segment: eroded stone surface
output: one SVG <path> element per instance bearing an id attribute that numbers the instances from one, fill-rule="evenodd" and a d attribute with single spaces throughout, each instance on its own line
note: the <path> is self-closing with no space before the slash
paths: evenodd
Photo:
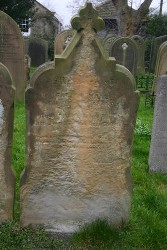
<path id="1" fill-rule="evenodd" d="M 126 68 L 116 64 L 116 60 L 103 57 L 104 51 L 99 42 L 95 38 L 95 28 L 103 27 L 103 22 L 97 15 L 91 4 L 87 4 L 86 9 L 82 9 L 79 16 L 72 20 L 72 24 L 78 31 L 63 54 L 55 57 L 55 69 L 47 68 L 38 75 L 38 70 L 32 80 L 31 88 L 26 92 L 27 126 L 27 164 L 21 180 L 21 226 L 43 224 L 47 230 L 64 233 L 74 232 L 80 226 L 98 219 L 107 219 L 111 224 L 119 225 L 128 218 L 131 201 L 132 185 L 130 171 L 130 159 L 134 125 L 138 103 L 138 96 L 135 92 L 135 85 L 134 78 Z"/>
<path id="2" fill-rule="evenodd" d="M 14 86 L 16 87 L 16 99 L 20 101 L 24 101 L 25 81 L 24 60 L 24 50 L 23 43 L 24 43 L 22 35 L 20 30 L 18 26 L 12 18 L 6 14 L 4 12 L 0 11 L 0 62 L 4 64 L 9 70 L 12 76 Z"/>
<path id="3" fill-rule="evenodd" d="M 0 63 L 0 223 L 3 223 L 8 220 L 13 218 L 14 195 L 14 191 L 15 181 L 14 173 L 11 166 L 11 156 L 13 127 L 14 101 L 14 90 L 12 86 L 12 82 L 11 77 L 8 70 L 4 65 Z"/>
<path id="4" fill-rule="evenodd" d="M 166 152 L 167 144 L 167 125 L 166 127 L 167 121 L 167 104 L 166 100 L 167 96 L 167 75 L 163 75 L 157 79 L 156 99 L 155 101 L 154 116 L 152 134 L 150 149 L 149 162 L 149 167 L 150 171 L 160 172 L 167 173 L 167 150 Z"/>

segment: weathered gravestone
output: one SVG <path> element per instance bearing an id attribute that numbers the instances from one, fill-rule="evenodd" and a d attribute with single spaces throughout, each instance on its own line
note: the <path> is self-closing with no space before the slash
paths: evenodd
<path id="1" fill-rule="evenodd" d="M 22 35 L 20 30 L 18 26 L 12 18 L 6 14 L 4 12 L 0 11 L 0 62 L 4 64 L 9 70 L 12 76 L 13 82 L 16 88 L 16 99 L 20 101 L 24 101 L 25 82 L 24 61 L 24 48 L 23 44 L 24 44 Z"/>
<path id="2" fill-rule="evenodd" d="M 156 64 L 155 73 L 156 77 L 160 77 L 159 76 L 167 74 L 167 41 L 163 43 L 160 47 L 158 51 L 157 59 Z"/>
<path id="3" fill-rule="evenodd" d="M 69 30 L 65 30 L 58 34 L 55 39 L 54 46 L 54 53 L 55 55 L 62 54 L 62 53 L 67 46 L 71 41 L 76 32 L 76 31 L 71 29 Z"/>
<path id="4" fill-rule="evenodd" d="M 138 50 L 138 54 L 137 69 L 137 74 L 144 74 L 145 72 L 145 52 L 146 48 L 144 40 L 141 36 L 135 35 L 130 38 L 136 43 L 136 45 Z"/>
<path id="5" fill-rule="evenodd" d="M 137 47 L 134 41 L 131 39 L 127 37 L 121 37 L 114 40 L 110 48 L 109 56 L 115 57 L 115 58 L 118 63 L 128 68 L 130 72 L 134 75 L 136 75 L 137 71 L 137 67 L 138 55 Z"/>
<path id="6" fill-rule="evenodd" d="M 166 103 L 167 97 L 167 75 L 163 75 L 157 79 L 156 99 L 155 102 L 154 116 L 152 134 L 150 150 L 149 161 L 149 167 L 150 171 L 153 171 L 167 173 L 167 121 L 167 101 Z"/>
<path id="7" fill-rule="evenodd" d="M 116 35 L 110 35 L 106 37 L 103 42 L 104 47 L 105 51 L 109 54 L 110 50 L 110 48 L 113 42 L 118 38 L 120 38 Z"/>
<path id="8" fill-rule="evenodd" d="M 13 218 L 14 195 L 15 178 L 14 173 L 11 167 L 11 156 L 13 127 L 14 107 L 14 86 L 12 85 L 12 81 L 11 76 L 8 70 L 4 65 L 0 63 L 0 151 L 1 149 L 0 158 L 0 224 L 8 220 Z"/>
<path id="9" fill-rule="evenodd" d="M 21 226 L 31 225 L 35 226 L 41 224 L 49 231 L 68 233 L 74 232 L 80 226 L 98 219 L 105 219 L 117 226 L 128 219 L 131 201 L 132 184 L 130 170 L 130 161 L 132 141 L 138 103 L 138 95 L 135 91 L 135 82 L 131 73 L 125 68 L 116 64 L 115 60 L 102 56 L 105 54 L 101 44 L 95 37 L 97 31 L 103 28 L 104 23 L 93 8 L 91 3 L 87 3 L 86 7 L 79 12 L 80 16 L 76 16 L 72 21 L 72 27 L 78 31 L 63 54 L 55 57 L 55 69 L 48 67 L 38 75 L 38 69 L 31 82 L 31 88 L 26 91 L 27 127 L 27 158 L 26 167 L 21 180 Z"/>
<path id="10" fill-rule="evenodd" d="M 162 43 L 165 43 L 163 42 L 167 41 L 167 35 L 163 35 L 165 36 L 161 36 L 154 39 L 152 45 L 151 51 L 150 66 L 150 71 L 151 73 L 155 73 L 155 69 L 157 57 L 158 51 Z"/>
<path id="11" fill-rule="evenodd" d="M 27 54 L 30 56 L 31 60 L 31 64 L 33 67 L 37 67 L 44 63 L 48 61 L 48 42 L 43 39 L 39 38 L 31 38 L 27 41 L 26 42 L 26 46 L 28 50 Z"/>
<path id="12" fill-rule="evenodd" d="M 25 74 L 25 80 L 28 81 L 30 80 L 30 71 L 31 63 L 31 59 L 27 54 L 24 56 L 24 60 Z"/>

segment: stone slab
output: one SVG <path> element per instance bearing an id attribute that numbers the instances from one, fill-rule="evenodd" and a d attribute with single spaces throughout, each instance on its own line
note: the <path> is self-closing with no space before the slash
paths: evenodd
<path id="1" fill-rule="evenodd" d="M 32 226 L 43 225 L 46 230 L 58 233 L 73 233 L 81 226 L 92 222 L 97 219 L 104 219 L 117 227 L 128 220 L 131 202 L 132 188 L 132 180 L 130 172 L 130 162 L 133 134 L 138 104 L 138 94 L 135 90 L 135 81 L 131 73 L 124 67 L 117 64 L 114 58 L 105 57 L 104 49 L 96 36 L 95 30 L 99 32 L 105 25 L 89 2 L 72 21 L 72 26 L 77 32 L 66 50 L 60 55 L 55 57 L 55 68 L 51 65 L 36 71 L 30 83 L 30 87 L 26 93 L 27 127 L 26 137 L 27 141 L 27 147 L 26 166 L 21 179 L 21 226 Z"/>
<path id="2" fill-rule="evenodd" d="M 149 169 L 150 171 L 167 173 L 167 125 L 166 127 L 167 121 L 167 101 L 166 103 L 167 95 L 167 75 L 163 75 L 157 79 L 156 92 L 156 96 L 154 112 L 153 125 L 151 141 L 149 159 Z"/>
<path id="3" fill-rule="evenodd" d="M 7 68 L 0 62 L 0 223 L 3 223 L 13 218 L 14 196 L 15 179 L 15 175 L 13 170 L 11 166 L 12 150 L 13 123 L 14 113 L 14 87 L 12 84 L 12 79 L 10 74 Z"/>

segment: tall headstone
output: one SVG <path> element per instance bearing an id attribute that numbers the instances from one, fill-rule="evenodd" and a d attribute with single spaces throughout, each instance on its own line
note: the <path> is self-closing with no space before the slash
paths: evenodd
<path id="1" fill-rule="evenodd" d="M 4 223 L 4 222 L 13 218 L 14 195 L 15 180 L 15 176 L 11 166 L 11 159 L 12 151 L 11 153 L 12 145 L 13 126 L 14 108 L 14 87 L 12 84 L 12 79 L 10 74 L 7 68 L 0 62 L 0 152 L 1 150 L 0 157 L 0 223 Z"/>
<path id="2" fill-rule="evenodd" d="M 155 73 L 156 77 L 160 77 L 159 76 L 167 74 L 167 41 L 163 43 L 160 47 L 158 51 L 157 59 L 156 64 Z"/>
<path id="3" fill-rule="evenodd" d="M 153 125 L 151 142 L 149 160 L 149 167 L 150 171 L 160 172 L 167 173 L 167 125 L 166 127 L 167 121 L 167 75 L 164 75 L 158 78 L 156 93 L 156 98 L 155 103 L 154 114 Z"/>
<path id="4" fill-rule="evenodd" d="M 121 37 L 119 38 L 114 40 L 110 48 L 110 50 L 109 54 L 111 57 L 115 57 L 116 61 L 120 64 L 128 68 L 130 72 L 134 75 L 138 74 L 137 73 L 137 68 L 138 54 L 137 47 L 134 41 L 133 40 L 127 37 Z"/>
<path id="5" fill-rule="evenodd" d="M 25 82 L 24 61 L 24 48 L 23 44 L 24 44 L 23 38 L 20 30 L 18 26 L 12 18 L 5 13 L 1 11 L 0 12 L 0 62 L 4 64 L 9 70 L 12 76 L 13 82 L 16 88 L 16 95 L 15 95 L 17 100 L 22 101 L 24 100 Z"/>
<path id="6" fill-rule="evenodd" d="M 138 50 L 138 54 L 137 69 L 137 74 L 144 74 L 145 72 L 145 52 L 146 48 L 144 39 L 140 36 L 136 35 L 132 36 L 131 38 L 136 44 Z"/>
<path id="7" fill-rule="evenodd" d="M 161 36 L 154 39 L 152 45 L 151 52 L 150 67 L 150 71 L 151 73 L 155 73 L 155 69 L 157 57 L 158 52 L 159 48 L 163 42 L 164 43 L 166 40 L 167 42 L 167 35 L 163 35 L 165 36 Z"/>
<path id="8" fill-rule="evenodd" d="M 29 44 L 25 45 L 28 47 L 28 55 L 30 56 L 31 60 L 31 64 L 33 67 L 37 67 L 44 63 L 48 61 L 48 42 L 43 39 L 39 38 L 30 38 L 29 41 L 26 42 Z"/>
<path id="9" fill-rule="evenodd" d="M 54 46 L 54 54 L 60 55 L 68 45 L 71 41 L 73 36 L 75 35 L 76 31 L 72 29 L 68 30 L 65 30 L 58 34 L 55 39 Z"/>
<path id="10" fill-rule="evenodd" d="M 26 93 L 27 127 L 27 148 L 26 167 L 21 180 L 21 226 L 31 225 L 35 226 L 42 224 L 47 230 L 62 233 L 71 233 L 77 230 L 79 226 L 97 219 L 105 219 L 115 225 L 120 225 L 128 219 L 131 202 L 132 184 L 130 170 L 130 161 L 134 127 L 138 103 L 138 94 L 135 90 L 135 81 L 131 73 L 124 67 L 117 64 L 114 58 L 104 57 L 105 53 L 101 43 L 97 40 L 95 31 L 101 30 L 104 26 L 104 22 L 93 8 L 91 3 L 87 3 L 86 7 L 80 10 L 79 15 L 74 17 L 71 22 L 73 27 L 77 32 L 64 53 L 55 57 L 55 68 L 47 68 L 38 75 L 38 69 L 32 80 L 31 86 Z"/>

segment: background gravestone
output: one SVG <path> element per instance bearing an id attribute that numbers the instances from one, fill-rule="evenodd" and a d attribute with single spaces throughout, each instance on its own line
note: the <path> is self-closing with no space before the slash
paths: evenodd
<path id="1" fill-rule="evenodd" d="M 119 37 L 116 35 L 110 35 L 106 37 L 103 42 L 104 47 L 105 51 L 109 54 L 111 45 L 112 45 L 113 41 L 114 41 Z"/>
<path id="2" fill-rule="evenodd" d="M 136 75 L 137 71 L 137 67 L 138 55 L 137 47 L 134 41 L 127 37 L 122 37 L 113 41 L 113 42 L 110 48 L 109 56 L 114 57 L 118 63 L 128 68 L 130 72 L 134 75 Z"/>
<path id="3" fill-rule="evenodd" d="M 30 80 L 30 72 L 31 62 L 31 58 L 26 54 L 24 55 L 24 59 L 25 73 L 25 80 L 28 81 Z"/>
<path id="4" fill-rule="evenodd" d="M 166 40 L 167 42 L 167 35 L 163 35 L 165 36 L 161 36 L 154 39 L 152 44 L 151 51 L 150 66 L 150 71 L 151 73 L 155 73 L 155 69 L 157 57 L 158 52 L 159 48 L 163 42 L 164 43 Z"/>
<path id="5" fill-rule="evenodd" d="M 167 125 L 166 127 L 167 121 L 167 75 L 162 75 L 164 76 L 159 77 L 157 81 L 156 97 L 155 104 L 154 114 L 153 125 L 151 143 L 150 148 L 149 163 L 149 167 L 150 171 L 153 171 L 167 173 Z"/>
<path id="6" fill-rule="evenodd" d="M 39 38 L 30 38 L 28 42 L 27 40 L 28 45 L 26 45 L 28 48 L 28 55 L 30 56 L 31 60 L 31 66 L 36 67 L 37 67 L 44 63 L 48 61 L 48 42 L 43 39 Z"/>
<path id="7" fill-rule="evenodd" d="M 136 45 L 138 50 L 138 54 L 137 69 L 137 74 L 144 74 L 145 72 L 145 52 L 146 48 L 144 40 L 141 36 L 135 35 L 130 38 L 136 43 Z"/>
<path id="8" fill-rule="evenodd" d="M 18 26 L 12 18 L 6 14 L 4 12 L 0 11 L 0 62 L 4 64 L 9 70 L 12 76 L 13 82 L 16 88 L 16 99 L 20 101 L 24 101 L 25 82 L 24 61 L 24 48 L 23 44 L 24 44 L 22 35 L 20 30 Z"/>
<path id="9" fill-rule="evenodd" d="M 4 222 L 13 218 L 14 195 L 15 179 L 14 173 L 11 167 L 11 159 L 12 151 L 11 153 L 12 145 L 13 126 L 14 108 L 14 86 L 12 86 L 12 81 L 10 73 L 4 65 L 0 63 L 0 151 L 0 189 L 0 223 L 4 223 Z"/>
<path id="10" fill-rule="evenodd" d="M 156 64 L 155 73 L 156 77 L 160 77 L 159 76 L 167 74 L 167 41 L 163 43 L 160 47 L 158 51 L 157 59 Z"/>
<path id="11" fill-rule="evenodd" d="M 27 158 L 26 167 L 21 180 L 21 226 L 31 225 L 35 226 L 42 224 L 47 230 L 55 232 L 68 233 L 74 232 L 80 226 L 98 219 L 105 219 L 115 225 L 119 225 L 128 220 L 131 200 L 132 185 L 130 171 L 130 161 L 132 141 L 138 103 L 138 95 L 135 91 L 135 82 L 131 73 L 124 67 L 116 64 L 115 59 L 106 57 L 101 43 L 97 40 L 95 31 L 101 30 L 104 26 L 104 22 L 93 8 L 91 3 L 87 3 L 86 7 L 80 10 L 80 15 L 72 19 L 72 26 L 78 31 L 63 54 L 55 57 L 55 68 L 43 68 L 39 74 L 37 69 L 30 83 L 31 87 L 26 93 L 27 127 Z"/>
<path id="12" fill-rule="evenodd" d="M 74 30 L 70 29 L 72 30 L 67 30 L 63 31 L 56 36 L 54 44 L 54 53 L 55 55 L 62 54 L 62 53 L 67 46 L 70 42 L 72 38 L 75 34 L 76 33 L 75 30 Z"/>

